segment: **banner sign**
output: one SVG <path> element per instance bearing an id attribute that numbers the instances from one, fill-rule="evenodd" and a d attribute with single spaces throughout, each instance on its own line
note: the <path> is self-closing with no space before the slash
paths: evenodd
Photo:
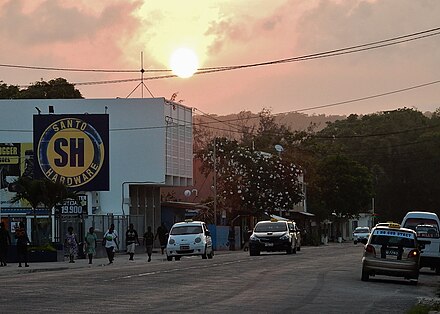
<path id="1" fill-rule="evenodd" d="M 55 206 L 56 212 L 56 214 L 61 214 L 62 216 L 77 215 L 86 215 L 88 214 L 87 205 L 87 196 L 85 195 L 78 195 L 78 200 L 70 199 L 65 200 L 62 204 L 59 204 Z"/>
<path id="2" fill-rule="evenodd" d="M 45 177 L 55 182 L 61 183 L 74 190 L 87 191 L 109 191 L 109 120 L 107 114 L 60 115 L 53 114 L 43 115 L 34 115 L 34 154 L 36 159 L 34 171 L 36 178 Z"/>
<path id="3" fill-rule="evenodd" d="M 18 165 L 20 160 L 20 144 L 14 143 L 7 144 L 5 143 L 0 143 L 0 165 Z"/>
<path id="4" fill-rule="evenodd" d="M 5 208 L 15 207 L 24 208 L 30 207 L 27 201 L 22 199 L 13 204 L 9 201 L 16 195 L 15 190 L 15 181 L 22 177 L 26 177 L 33 178 L 34 165 L 33 160 L 33 143 L 0 143 L 0 207 L 3 213 L 5 212 Z"/>

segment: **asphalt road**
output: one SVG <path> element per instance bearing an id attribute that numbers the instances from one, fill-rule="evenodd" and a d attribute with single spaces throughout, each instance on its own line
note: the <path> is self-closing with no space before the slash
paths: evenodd
<path id="1" fill-rule="evenodd" d="M 212 260 L 203 260 L 199 257 L 183 258 L 179 261 L 169 262 L 159 257 L 148 263 L 139 257 L 134 263 L 120 262 L 127 257 L 118 257 L 113 265 L 105 266 L 94 265 L 53 271 L 19 272 L 2 272 L 0 276 L 0 308 L 2 313 L 76 313 L 80 312 L 109 313 L 300 313 L 404 313 L 417 301 L 417 297 L 433 297 L 438 287 L 438 277 L 429 271 L 421 273 L 418 286 L 411 285 L 403 279 L 388 277 L 376 277 L 367 282 L 360 281 L 360 263 L 362 246 L 346 243 L 315 247 L 304 247 L 296 254 L 271 253 L 251 258 L 247 252 L 218 253 Z"/>

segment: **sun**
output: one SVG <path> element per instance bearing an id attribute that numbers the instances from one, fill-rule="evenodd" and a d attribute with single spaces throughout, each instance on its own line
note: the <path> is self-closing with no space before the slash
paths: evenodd
<path id="1" fill-rule="evenodd" d="M 174 74 L 182 78 L 186 78 L 190 77 L 198 70 L 199 64 L 198 58 L 196 54 L 191 48 L 182 47 L 175 50 L 171 55 L 169 63 L 172 70 Z"/>

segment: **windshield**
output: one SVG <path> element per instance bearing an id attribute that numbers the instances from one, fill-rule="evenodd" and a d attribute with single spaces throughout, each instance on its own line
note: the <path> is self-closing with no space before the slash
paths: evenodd
<path id="1" fill-rule="evenodd" d="M 433 219 L 415 218 L 410 218 L 408 219 L 407 219 L 404 226 L 403 227 L 415 230 L 418 225 L 432 225 L 436 227 L 438 230 L 438 225 L 436 221 Z"/>
<path id="2" fill-rule="evenodd" d="M 202 227 L 200 226 L 188 225 L 190 226 L 179 226 L 172 228 L 171 233 L 171 235 L 177 235 L 194 234 L 198 234 L 202 233 Z"/>
<path id="3" fill-rule="evenodd" d="M 398 247 L 400 246 L 404 248 L 415 248 L 415 239 L 414 234 L 409 233 L 400 231 L 380 230 L 375 230 L 371 239 L 371 244 L 384 246 L 389 247 Z"/>
<path id="4" fill-rule="evenodd" d="M 356 233 L 369 233 L 369 229 L 367 228 L 360 228 L 362 229 L 357 229 L 353 232 Z"/>
<path id="5" fill-rule="evenodd" d="M 416 227 L 417 236 L 420 237 L 438 238 L 439 236 L 437 227 L 436 227 L 432 225 L 420 225 Z"/>
<path id="6" fill-rule="evenodd" d="M 286 223 L 282 222 L 260 222 L 262 223 L 258 223 L 255 228 L 255 232 L 278 232 L 287 231 L 287 227 Z"/>

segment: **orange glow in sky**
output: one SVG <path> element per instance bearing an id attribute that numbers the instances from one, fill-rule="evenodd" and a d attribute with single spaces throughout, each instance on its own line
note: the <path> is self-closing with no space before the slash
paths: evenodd
<path id="1" fill-rule="evenodd" d="M 145 83 L 154 96 L 169 98 L 177 92 L 187 106 L 199 108 L 205 112 L 221 114 L 234 113 L 244 110 L 257 112 L 270 107 L 274 113 L 293 111 L 360 98 L 439 80 L 440 35 L 374 50 L 332 57 L 191 76 L 187 78 L 152 79 L 172 72 L 154 72 L 153 70 L 171 70 L 170 57 L 179 47 L 187 47 L 193 50 L 198 62 L 196 68 L 242 65 L 300 56 L 367 43 L 439 27 L 440 1 L 386 0 L 272 0 L 212 0 L 208 1 L 192 0 L 110 0 L 106 1 L 68 0 L 52 1 L 0 0 L 0 34 L 3 44 L 0 50 L 0 64 L 37 66 L 62 68 L 140 70 L 142 52 Z M 439 86 L 431 85 L 426 87 L 382 97 L 304 112 L 310 114 L 361 114 L 407 107 L 433 111 L 440 106 Z M 0 80 L 7 84 L 26 85 L 36 81 L 64 77 L 70 82 L 77 83 L 139 78 L 141 73 L 114 73 L 50 71 L 0 67 Z M 77 86 L 85 98 L 105 98 L 126 97 L 139 82 Z M 178 65 L 190 65 L 190 61 L 178 61 Z M 130 97 L 140 97 L 140 93 Z"/>

